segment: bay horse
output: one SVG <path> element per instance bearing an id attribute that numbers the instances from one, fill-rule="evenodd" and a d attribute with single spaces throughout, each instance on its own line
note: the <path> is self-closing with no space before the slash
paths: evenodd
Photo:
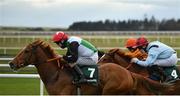
<path id="1" fill-rule="evenodd" d="M 72 79 L 71 68 L 67 66 L 67 62 L 63 61 L 62 56 L 56 54 L 52 48 L 49 44 L 41 40 L 37 40 L 29 44 L 18 53 L 15 57 L 9 64 L 12 69 L 15 70 L 25 67 L 29 65 L 33 65 L 35 66 L 40 77 L 43 82 L 48 93 L 48 94 L 53 95 L 70 95 L 77 94 L 77 86 L 73 84 L 72 83 Z M 112 94 L 110 95 L 117 94 L 167 94 L 172 88 L 169 86 L 162 85 L 156 82 L 152 81 L 137 74 L 133 73 L 118 65 L 113 63 L 108 63 L 102 65 L 98 67 L 99 71 L 99 80 L 100 78 L 99 86 L 95 86 L 90 84 L 82 84 L 80 85 L 81 89 L 81 94 Z"/>

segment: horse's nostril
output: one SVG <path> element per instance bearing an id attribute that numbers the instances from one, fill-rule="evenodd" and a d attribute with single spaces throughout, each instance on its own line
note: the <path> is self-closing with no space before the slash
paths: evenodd
<path id="1" fill-rule="evenodd" d="M 13 69 L 15 68 L 14 64 L 11 62 L 9 62 L 10 68 Z"/>

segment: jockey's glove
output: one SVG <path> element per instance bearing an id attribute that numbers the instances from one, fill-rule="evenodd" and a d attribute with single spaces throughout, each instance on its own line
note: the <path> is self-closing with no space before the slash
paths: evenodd
<path id="1" fill-rule="evenodd" d="M 131 61 L 131 63 L 137 63 L 138 61 L 138 59 L 136 58 L 132 58 Z"/>
<path id="2" fill-rule="evenodd" d="M 64 55 L 63 56 L 62 58 L 66 61 L 68 62 L 68 57 Z"/>

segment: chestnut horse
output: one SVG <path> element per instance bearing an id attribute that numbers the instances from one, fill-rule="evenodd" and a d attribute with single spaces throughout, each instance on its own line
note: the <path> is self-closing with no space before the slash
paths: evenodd
<path id="1" fill-rule="evenodd" d="M 98 63 L 100 65 L 107 63 L 116 63 L 116 64 L 121 66 L 132 72 L 139 74 L 143 76 L 148 77 L 149 75 L 147 68 L 143 67 L 139 65 L 130 63 L 130 62 L 133 57 L 125 55 L 125 51 L 124 51 L 120 49 L 114 48 L 116 49 L 112 49 L 107 52 L 109 53 L 105 53 L 104 56 L 101 57 Z M 172 83 L 176 86 L 174 86 L 174 91 L 171 91 L 170 95 L 171 94 L 180 94 L 179 89 L 180 91 L 180 80 L 178 80 Z M 136 58 L 141 59 L 142 59 L 140 55 L 138 58 L 138 54 Z M 180 66 L 176 66 L 178 67 L 178 70 L 180 70 Z"/>
<path id="2" fill-rule="evenodd" d="M 109 53 L 105 53 L 104 56 L 101 57 L 98 63 L 98 64 L 111 63 L 115 63 L 131 71 L 132 72 L 139 74 L 140 74 L 146 77 L 150 75 L 149 74 L 147 70 L 148 69 L 144 67 L 137 64 L 134 64 L 130 63 L 131 59 L 134 58 L 134 57 L 126 55 L 125 56 L 125 51 L 120 49 L 114 48 L 116 49 L 112 49 L 107 52 Z M 141 60 L 142 59 L 141 56 L 135 55 L 138 57 L 135 57 Z M 180 70 L 180 66 L 176 66 L 178 67 L 178 70 Z"/>
<path id="3" fill-rule="evenodd" d="M 43 82 L 48 93 L 52 95 L 66 95 L 77 94 L 77 86 L 73 84 L 72 83 L 72 77 L 71 70 L 72 70 L 68 65 L 67 67 L 68 64 L 62 60 L 61 56 L 57 55 L 49 44 L 41 40 L 38 40 L 28 45 L 18 53 L 14 59 L 9 63 L 11 68 L 15 70 L 17 70 L 28 65 L 33 65 L 36 67 L 41 79 Z M 112 63 L 108 63 L 102 65 L 98 67 L 99 71 L 99 80 L 100 78 L 99 86 L 95 86 L 90 84 L 82 84 L 80 85 L 81 89 L 81 94 L 169 94 L 164 92 L 168 92 L 172 89 L 170 86 L 166 85 L 162 85 L 156 82 L 152 81 L 137 74 L 129 72 L 129 71 L 122 67 L 116 64 Z"/>
<path id="4" fill-rule="evenodd" d="M 112 49 L 107 52 L 109 53 L 105 53 L 104 56 L 102 56 L 98 62 L 98 64 L 103 65 L 101 64 L 110 63 L 115 63 L 131 71 L 132 72 L 143 75 L 143 76 L 148 77 L 149 75 L 149 74 L 146 68 L 136 64 L 131 64 L 130 62 L 133 57 L 126 55 L 125 56 L 125 51 L 120 49 L 114 48 L 116 49 Z M 141 57 L 137 55 L 137 57 L 135 58 L 142 59 Z"/>

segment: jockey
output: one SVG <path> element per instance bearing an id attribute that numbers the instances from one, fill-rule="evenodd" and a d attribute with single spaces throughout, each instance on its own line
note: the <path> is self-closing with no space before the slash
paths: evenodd
<path id="1" fill-rule="evenodd" d="M 65 32 L 59 31 L 54 34 L 52 39 L 58 46 L 62 48 L 62 49 L 67 48 L 67 53 L 63 57 L 64 60 L 67 61 L 71 68 L 72 68 L 76 71 L 79 76 L 80 80 L 79 78 L 78 83 L 83 83 L 87 82 L 87 80 L 84 75 L 84 74 L 80 68 L 82 66 L 97 65 L 98 59 L 98 55 L 97 50 L 92 44 L 85 40 L 82 40 L 84 39 L 78 37 L 72 36 L 71 37 L 64 33 Z"/>
<path id="2" fill-rule="evenodd" d="M 129 38 L 126 42 L 125 46 L 129 51 L 130 52 L 126 52 L 125 55 L 128 56 L 133 57 L 137 57 L 142 60 L 145 60 L 143 59 L 147 58 L 147 53 L 146 53 L 142 50 L 139 49 L 139 47 L 138 49 L 136 45 L 137 39 L 135 38 Z"/>
<path id="3" fill-rule="evenodd" d="M 129 38 L 126 42 L 125 47 L 131 52 L 133 52 L 137 49 L 136 44 L 136 40 L 137 42 L 136 38 Z"/>
<path id="4" fill-rule="evenodd" d="M 137 39 L 137 46 L 139 49 L 143 49 L 144 51 L 148 53 L 148 56 L 146 60 L 144 61 L 142 61 L 136 58 L 132 58 L 131 63 L 135 63 L 142 66 L 146 67 L 150 67 L 154 65 L 156 66 L 163 67 L 168 67 L 175 66 L 178 60 L 176 51 L 172 48 L 170 46 L 166 45 L 165 44 L 158 41 L 154 41 L 149 43 L 147 39 L 145 37 L 141 37 Z M 153 78 L 149 77 L 152 79 L 155 79 Z"/>

